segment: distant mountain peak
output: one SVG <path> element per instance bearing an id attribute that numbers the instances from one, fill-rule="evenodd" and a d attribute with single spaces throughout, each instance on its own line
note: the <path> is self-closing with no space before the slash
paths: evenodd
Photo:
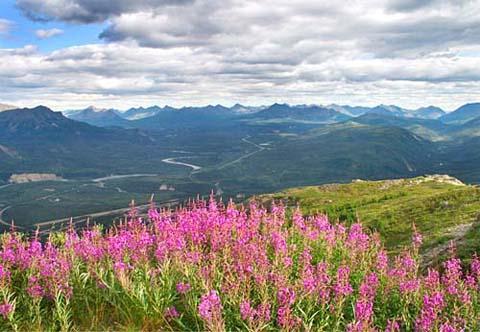
<path id="1" fill-rule="evenodd" d="M 416 117 L 427 119 L 437 119 L 446 114 L 446 112 L 440 108 L 432 105 L 428 106 L 419 108 L 411 112 Z"/>
<path id="2" fill-rule="evenodd" d="M 40 105 L 33 108 L 26 108 L 10 110 L 0 113 L 0 131 L 2 131 L 6 134 L 15 134 L 20 132 L 25 133 L 37 133 L 41 131 L 50 132 L 72 127 L 75 122 L 63 116 L 61 112 L 55 112 L 45 106 Z"/>
<path id="3" fill-rule="evenodd" d="M 127 126 L 128 121 L 120 116 L 116 110 L 112 109 L 100 108 L 94 106 L 90 106 L 82 110 L 68 112 L 68 117 L 74 120 L 84 122 L 96 126 L 104 127 L 109 126 Z"/>
<path id="4" fill-rule="evenodd" d="M 253 107 L 245 106 L 239 103 L 237 103 L 231 107 L 230 110 L 236 113 L 240 114 L 244 114 L 253 113 L 259 110 L 257 109 L 259 108 Z"/>
<path id="5" fill-rule="evenodd" d="M 119 114 L 122 118 L 129 120 L 137 120 L 150 117 L 155 115 L 160 112 L 165 110 L 169 110 L 171 108 L 168 106 L 164 106 L 166 107 L 162 108 L 157 105 L 153 105 L 153 106 L 144 107 L 144 106 L 137 107 L 133 107 Z"/>
<path id="6" fill-rule="evenodd" d="M 98 113 L 101 112 L 111 111 L 110 109 L 102 108 L 97 107 L 93 105 L 90 105 L 92 106 L 88 106 L 85 110 L 84 108 L 85 111 L 90 111 Z"/>
<path id="7" fill-rule="evenodd" d="M 35 107 L 30 109 L 28 108 L 23 108 L 23 110 L 29 110 L 37 112 L 55 112 L 48 107 L 43 105 L 39 105 Z"/>

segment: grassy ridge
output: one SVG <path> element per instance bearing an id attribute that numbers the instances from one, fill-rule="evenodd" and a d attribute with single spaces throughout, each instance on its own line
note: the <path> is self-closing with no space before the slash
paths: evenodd
<path id="1" fill-rule="evenodd" d="M 426 177 L 419 177 L 411 179 L 376 181 L 358 181 L 347 184 L 337 184 L 294 188 L 273 194 L 261 196 L 262 201 L 267 201 L 273 199 L 286 201 L 288 205 L 294 206 L 299 204 L 304 213 L 309 214 L 324 212 L 335 219 L 350 222 L 360 219 L 364 225 L 379 232 L 384 239 L 387 248 L 396 252 L 410 241 L 412 233 L 412 224 L 416 226 L 424 236 L 423 252 L 428 253 L 438 247 L 446 247 L 450 239 L 458 243 L 458 251 L 461 256 L 466 257 L 480 248 L 480 244 L 476 241 L 479 231 L 478 225 L 480 210 L 480 189 L 475 186 L 453 184 Z"/>

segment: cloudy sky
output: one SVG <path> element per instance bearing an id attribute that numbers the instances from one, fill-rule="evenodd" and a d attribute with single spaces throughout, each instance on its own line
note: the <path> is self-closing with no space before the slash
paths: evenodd
<path id="1" fill-rule="evenodd" d="M 396 104 L 405 107 L 416 107 L 434 104 L 451 110 L 466 102 L 480 101 L 480 0 L 331 0 L 48 0 L 0 0 L 0 102 L 24 106 L 43 104 L 59 109 L 77 108 L 92 104 L 123 109 L 137 105 L 169 104 L 174 106 L 241 103 L 255 105 L 277 102 L 326 104 L 333 103 L 365 105 Z"/>

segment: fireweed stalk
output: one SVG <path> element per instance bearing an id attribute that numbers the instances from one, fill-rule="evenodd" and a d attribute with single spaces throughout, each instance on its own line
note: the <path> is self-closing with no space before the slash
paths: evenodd
<path id="1" fill-rule="evenodd" d="M 43 243 L 34 237 L 30 239 L 19 233 L 5 233 L 0 240 L 0 330 L 200 330 L 297 331 L 301 330 L 334 331 L 480 331 L 480 258 L 472 256 L 470 268 L 462 267 L 460 261 L 453 256 L 438 270 L 430 269 L 424 274 L 419 273 L 419 249 L 423 238 L 415 231 L 411 246 L 395 257 L 388 257 L 377 234 L 366 233 L 359 222 L 348 227 L 340 223 L 331 223 L 325 215 L 304 217 L 297 208 L 289 219 L 283 205 L 274 203 L 270 212 L 253 202 L 246 208 L 211 200 L 194 200 L 188 206 L 174 211 L 151 208 L 146 219 L 139 218 L 133 209 L 122 225 L 103 230 L 98 227 L 55 234 Z"/>

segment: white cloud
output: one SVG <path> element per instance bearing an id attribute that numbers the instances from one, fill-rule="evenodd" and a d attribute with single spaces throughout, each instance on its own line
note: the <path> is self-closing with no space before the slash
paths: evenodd
<path id="1" fill-rule="evenodd" d="M 114 15 L 118 15 L 123 13 L 134 12 L 142 10 L 155 10 L 161 7 L 173 4 L 181 4 L 190 2 L 190 0 L 90 0 L 16 0 L 16 4 L 26 15 L 32 19 L 42 21 L 57 20 L 61 20 L 74 23 L 90 23 L 103 21 Z"/>
<path id="2" fill-rule="evenodd" d="M 118 1 L 64 0 L 17 0 L 17 4 L 32 18 L 73 22 L 105 22 L 107 27 L 100 36 L 107 43 L 64 48 L 45 55 L 35 50 L 0 50 L 0 85 L 7 98 L 17 104 L 42 102 L 66 107 L 76 103 L 94 103 L 106 107 L 125 107 L 136 104 L 167 103 L 178 105 L 239 102 L 260 104 L 278 101 L 296 103 L 398 103 L 407 108 L 431 104 L 453 108 L 464 102 L 480 99 L 480 1 L 427 0 L 421 1 L 374 0 L 341 2 L 337 1 L 285 0 L 164 0 Z"/>
<path id="3" fill-rule="evenodd" d="M 305 103 L 354 102 L 363 104 L 388 103 L 399 103 L 404 106 L 419 106 L 432 103 L 451 108 L 480 96 L 480 71 L 477 58 L 462 58 L 456 57 L 409 59 L 402 60 L 334 58 L 317 63 L 282 64 L 274 63 L 224 61 L 223 57 L 186 48 L 174 48 L 164 49 L 141 47 L 131 43 L 124 43 L 89 45 L 67 48 L 44 55 L 34 49 L 10 50 L 0 50 L 0 84 L 3 98 L 20 105 L 42 103 L 62 108 L 93 103 L 103 107 L 118 107 L 122 108 L 139 104 L 171 104 L 175 105 L 242 102 L 256 104 L 280 101 L 295 103 Z"/>
<path id="4" fill-rule="evenodd" d="M 35 31 L 35 35 L 40 39 L 46 39 L 57 36 L 63 34 L 63 30 L 56 28 L 52 28 L 54 29 L 40 29 Z"/>

